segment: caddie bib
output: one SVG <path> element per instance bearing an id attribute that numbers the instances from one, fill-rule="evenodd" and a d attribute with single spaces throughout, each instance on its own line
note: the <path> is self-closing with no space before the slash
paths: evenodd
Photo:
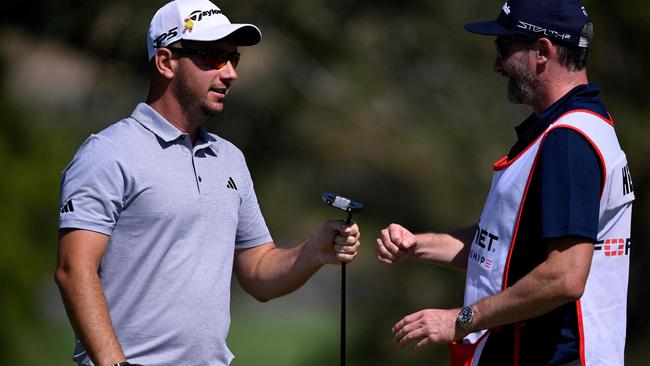
<path id="1" fill-rule="evenodd" d="M 469 253 L 464 304 L 469 306 L 484 298 L 504 290 L 508 281 L 508 272 L 517 235 L 523 207 L 541 147 L 549 132 L 557 128 L 569 128 L 579 133 L 590 143 L 600 159 L 603 170 L 603 181 L 599 209 L 598 234 L 589 275 L 583 296 L 575 303 L 578 319 L 580 356 L 582 365 L 610 364 L 622 366 L 625 341 L 627 292 L 629 262 L 631 214 L 634 195 L 631 177 L 625 154 L 620 147 L 612 122 L 588 110 L 573 110 L 561 116 L 553 123 L 519 155 L 510 160 L 505 157 L 495 164 L 492 184 Z M 467 335 L 462 343 L 452 344 L 452 365 L 480 365 L 481 356 L 491 330 L 484 330 Z M 518 366 L 518 327 L 514 326 L 514 364 Z"/>

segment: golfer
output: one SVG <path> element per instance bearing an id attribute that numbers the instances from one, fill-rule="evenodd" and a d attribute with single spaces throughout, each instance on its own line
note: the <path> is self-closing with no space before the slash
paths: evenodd
<path id="1" fill-rule="evenodd" d="M 433 343 L 451 343 L 452 365 L 623 365 L 626 330 L 626 308 L 629 261 L 631 212 L 634 193 L 630 172 L 616 136 L 614 121 L 599 98 L 599 88 L 588 80 L 586 68 L 593 30 L 587 11 L 578 0 L 512 0 L 504 4 L 496 21 L 465 24 L 467 31 L 496 37 L 497 56 L 494 62 L 494 70 L 508 79 L 508 100 L 532 107 L 532 114 L 516 127 L 517 140 L 507 155 L 494 164 L 493 181 L 478 224 L 450 233 L 415 234 L 395 223 L 382 230 L 377 242 L 378 259 L 386 263 L 397 263 L 408 259 L 449 266 L 467 271 L 464 306 L 452 309 L 425 309 L 406 316 L 393 327 L 395 341 L 403 346 L 412 343 L 415 353 Z"/>
<path id="2" fill-rule="evenodd" d="M 237 77 L 236 67 L 241 58 L 237 47 L 257 44 L 262 37 L 258 27 L 248 24 L 232 24 L 218 7 L 206 0 L 176 0 L 165 5 L 153 16 L 147 36 L 151 76 L 149 93 L 146 102 L 138 104 L 131 115 L 87 139 L 62 174 L 60 224 L 56 280 L 77 338 L 74 361 L 81 365 L 229 365 L 233 357 L 226 344 L 230 320 L 230 289 L 233 270 L 243 288 L 258 300 L 266 301 L 296 290 L 323 265 L 352 261 L 360 245 L 358 225 L 329 220 L 309 239 L 291 248 L 277 248 L 273 242 L 258 205 L 250 174 L 241 151 L 224 139 L 206 131 L 201 125 L 224 109 L 224 101 Z"/>

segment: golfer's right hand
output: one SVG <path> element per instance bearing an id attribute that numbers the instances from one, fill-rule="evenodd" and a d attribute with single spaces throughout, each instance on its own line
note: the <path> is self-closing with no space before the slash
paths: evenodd
<path id="1" fill-rule="evenodd" d="M 413 252 L 417 243 L 416 236 L 408 230 L 400 225 L 392 223 L 386 228 L 380 231 L 380 235 L 377 239 L 377 245 L 376 249 L 378 261 L 389 264 L 399 263 L 409 259 Z"/>
<path id="2" fill-rule="evenodd" d="M 311 247 L 315 249 L 317 253 L 317 257 L 320 264 L 340 264 L 343 262 L 347 263 L 352 262 L 357 255 L 361 244 L 359 226 L 355 223 L 348 225 L 342 220 L 327 220 L 309 241 Z"/>

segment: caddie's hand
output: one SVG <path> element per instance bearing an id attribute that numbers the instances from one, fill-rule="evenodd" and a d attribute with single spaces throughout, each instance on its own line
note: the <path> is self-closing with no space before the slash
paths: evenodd
<path id="1" fill-rule="evenodd" d="M 394 340 L 402 347 L 411 342 L 417 342 L 412 351 L 414 355 L 431 344 L 448 344 L 452 342 L 463 338 L 467 333 L 457 324 L 456 320 L 460 309 L 440 310 L 442 309 L 425 309 L 409 315 L 400 320 L 393 328 Z"/>
<path id="2" fill-rule="evenodd" d="M 384 263 L 391 264 L 403 262 L 411 256 L 417 241 L 415 235 L 405 228 L 398 224 L 393 223 L 386 228 L 380 231 L 380 236 L 376 239 L 377 244 L 376 249 L 378 260 Z"/>
<path id="3" fill-rule="evenodd" d="M 312 238 L 312 244 L 317 249 L 319 259 L 322 264 L 339 264 L 343 262 L 349 263 L 357 256 L 360 245 L 360 231 L 358 226 L 355 222 L 348 226 L 343 220 L 329 220 L 322 226 Z"/>

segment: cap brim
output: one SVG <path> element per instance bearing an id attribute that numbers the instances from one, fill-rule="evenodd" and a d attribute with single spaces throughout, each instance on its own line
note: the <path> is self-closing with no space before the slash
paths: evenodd
<path id="1" fill-rule="evenodd" d="M 229 35 L 234 39 L 234 40 L 237 45 L 242 46 L 251 46 L 256 44 L 260 42 L 262 37 L 261 32 L 256 26 L 248 24 L 241 24 L 241 26 Z"/>
<path id="2" fill-rule="evenodd" d="M 214 41 L 229 37 L 239 46 L 251 46 L 261 42 L 261 31 L 255 26 L 251 24 L 222 24 L 203 29 L 199 32 L 192 33 L 189 35 L 184 35 L 181 39 L 200 41 Z"/>
<path id="3" fill-rule="evenodd" d="M 517 34 L 505 28 L 500 25 L 495 21 L 486 21 L 482 22 L 466 23 L 464 26 L 465 30 L 474 33 L 483 35 L 502 36 L 508 36 Z"/>

